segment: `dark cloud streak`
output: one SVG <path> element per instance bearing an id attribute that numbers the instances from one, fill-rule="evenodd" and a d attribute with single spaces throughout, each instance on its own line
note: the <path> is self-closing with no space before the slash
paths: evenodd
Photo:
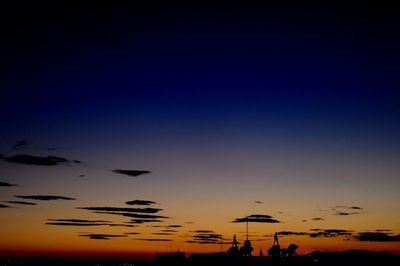
<path id="1" fill-rule="evenodd" d="M 65 226 L 98 226 L 111 225 L 109 224 L 92 223 L 79 223 L 57 222 L 47 222 L 44 224 L 48 225 Z"/>
<path id="2" fill-rule="evenodd" d="M 132 213 L 120 212 L 102 212 L 96 211 L 93 213 L 99 214 L 103 214 L 118 215 L 126 217 L 134 218 L 147 219 L 166 219 L 170 217 L 168 217 L 159 215 L 143 214 Z"/>
<path id="3" fill-rule="evenodd" d="M 156 202 L 148 200 L 133 200 L 131 201 L 127 201 L 126 204 L 129 205 L 136 205 L 147 206 L 157 204 Z"/>
<path id="4" fill-rule="evenodd" d="M 50 225 L 63 226 L 108 226 L 115 227 L 113 226 L 124 227 L 133 227 L 133 225 L 127 224 L 122 224 L 112 223 L 111 221 L 99 220 L 93 220 L 73 219 L 49 219 L 47 220 L 49 221 L 44 224 Z"/>
<path id="5" fill-rule="evenodd" d="M 302 235 L 308 235 L 308 233 L 306 232 L 301 232 L 285 231 L 281 231 L 277 233 L 279 234 L 277 235 L 284 236 L 288 236 L 295 235 L 297 236 Z"/>
<path id="6" fill-rule="evenodd" d="M 123 235 L 105 234 L 81 234 L 77 236 L 84 237 L 89 237 L 90 239 L 97 240 L 108 240 L 112 238 L 128 237 L 126 236 L 128 235 Z"/>
<path id="7" fill-rule="evenodd" d="M 269 215 L 254 214 L 241 218 L 237 218 L 231 222 L 236 223 L 252 222 L 261 223 L 279 223 L 281 222 L 275 219 L 271 216 Z"/>
<path id="8" fill-rule="evenodd" d="M 118 169 L 114 169 L 116 170 L 112 170 L 112 172 L 125 175 L 137 177 L 138 176 L 146 174 L 150 174 L 151 172 L 152 171 L 142 170 L 128 170 Z"/>
<path id="9" fill-rule="evenodd" d="M 77 219 L 48 219 L 48 221 L 61 222 L 66 222 L 83 223 L 111 223 L 111 221 L 103 220 L 93 220 Z"/>
<path id="10" fill-rule="evenodd" d="M 61 157 L 53 156 L 49 156 L 45 157 L 29 155 L 25 154 L 21 154 L 17 155 L 3 158 L 5 159 L 4 160 L 8 162 L 22 164 L 31 165 L 50 166 L 54 166 L 58 165 L 62 163 L 67 163 L 72 162 L 69 160 Z"/>
<path id="11" fill-rule="evenodd" d="M 19 186 L 17 184 L 13 184 L 5 182 L 0 181 L 0 187 L 10 187 Z"/>
<path id="12" fill-rule="evenodd" d="M 388 233 L 380 232 L 360 232 L 355 238 L 361 241 L 381 242 L 400 242 L 400 234 L 394 235 Z"/>
<path id="13" fill-rule="evenodd" d="M 313 221 L 324 221 L 324 218 L 319 217 L 315 217 L 315 218 L 310 219 Z"/>
<path id="14" fill-rule="evenodd" d="M 108 212 L 124 212 L 143 213 L 156 213 L 162 210 L 163 209 L 155 208 L 129 208 L 111 207 L 79 207 L 76 209 L 81 209 L 93 211 Z"/>
<path id="15" fill-rule="evenodd" d="M 24 196 L 18 195 L 14 195 L 14 197 L 19 198 L 25 199 L 38 200 L 46 201 L 57 200 L 75 200 L 77 199 L 63 196 L 45 195 L 30 195 Z"/>
<path id="16" fill-rule="evenodd" d="M 309 234 L 309 236 L 313 238 L 318 237 L 332 237 L 347 236 L 351 236 L 353 233 L 354 232 L 350 230 L 336 229 L 309 229 L 314 232 Z"/>

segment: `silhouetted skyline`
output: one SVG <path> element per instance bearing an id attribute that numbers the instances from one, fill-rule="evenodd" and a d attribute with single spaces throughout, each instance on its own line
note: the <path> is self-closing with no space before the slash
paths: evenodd
<path id="1" fill-rule="evenodd" d="M 72 4 L 66 1 L 3 4 L 2 17 L 0 119 L 0 256 L 10 255 L 123 256 L 131 257 L 154 256 L 156 250 L 161 252 L 180 249 L 188 253 L 228 251 L 234 234 L 241 247 L 250 240 L 243 252 L 267 255 L 276 231 L 284 254 L 355 249 L 400 252 L 400 178 L 400 134 L 399 51 L 398 16 L 395 8 L 385 3 L 290 3 L 195 4 L 191 3 L 139 3 L 99 1 Z"/>

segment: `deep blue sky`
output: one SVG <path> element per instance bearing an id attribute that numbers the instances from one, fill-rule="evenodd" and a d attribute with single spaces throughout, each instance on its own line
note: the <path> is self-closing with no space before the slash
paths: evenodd
<path id="1" fill-rule="evenodd" d="M 101 123 L 112 120 L 111 127 L 130 121 L 127 127 L 135 126 L 147 134 L 146 124 L 159 124 L 165 127 L 191 129 L 201 134 L 215 127 L 226 127 L 225 132 L 235 127 L 237 131 L 274 130 L 308 135 L 315 139 L 313 132 L 326 131 L 337 134 L 373 135 L 383 141 L 397 139 L 399 132 L 398 120 L 399 114 L 399 81 L 397 69 L 399 54 L 397 50 L 399 42 L 394 11 L 388 6 L 334 4 L 325 6 L 312 4 L 283 5 L 271 4 L 267 6 L 247 5 L 190 6 L 178 5 L 139 5 L 123 3 L 114 5 L 94 2 L 77 6 L 59 3 L 38 6 L 34 4 L 10 6 L 6 12 L 2 47 L 2 124 L 11 131 L 5 134 L 29 135 L 40 129 L 44 131 L 56 122 L 77 130 L 90 123 L 92 129 L 113 130 Z"/>

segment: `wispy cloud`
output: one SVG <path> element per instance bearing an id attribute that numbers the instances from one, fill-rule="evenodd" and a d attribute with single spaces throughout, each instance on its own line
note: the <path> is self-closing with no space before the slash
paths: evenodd
<path id="1" fill-rule="evenodd" d="M 111 221 L 101 220 L 93 220 L 73 219 L 49 219 L 45 224 L 49 225 L 62 226 L 102 226 L 123 227 L 133 227 L 133 226 L 129 224 L 125 224 L 113 223 Z"/>
<path id="2" fill-rule="evenodd" d="M 115 173 L 122 174 L 130 176 L 135 176 L 133 177 L 139 176 L 145 174 L 150 174 L 151 172 L 152 171 L 142 170 L 128 170 L 118 169 L 114 169 L 116 170 L 111 170 Z"/>
<path id="3" fill-rule="evenodd" d="M 248 216 L 240 218 L 237 218 L 231 222 L 236 223 L 253 222 L 260 223 L 279 223 L 281 222 L 277 220 L 272 217 L 273 216 L 267 215 L 257 214 L 253 214 Z"/>
<path id="4" fill-rule="evenodd" d="M 103 220 L 94 220 L 78 219 L 48 219 L 48 221 L 63 222 L 67 222 L 84 223 L 111 223 L 111 221 Z"/>
<path id="5" fill-rule="evenodd" d="M 31 145 L 32 145 L 29 141 L 25 140 L 21 140 L 16 142 L 12 145 L 12 149 L 17 150 L 25 149 L 29 147 Z"/>
<path id="6" fill-rule="evenodd" d="M 228 240 L 224 238 L 222 234 L 217 233 L 212 230 L 195 230 L 190 232 L 195 233 L 189 237 L 191 237 L 191 239 L 186 241 L 187 243 L 198 244 L 220 244 L 222 240 L 223 243 Z"/>
<path id="7" fill-rule="evenodd" d="M 342 216 L 346 216 L 351 215 L 360 214 L 360 212 L 347 212 L 337 211 L 332 215 Z"/>
<path id="8" fill-rule="evenodd" d="M 101 214 L 105 214 L 116 215 L 133 218 L 148 219 L 166 219 L 170 217 L 168 217 L 159 215 L 145 214 L 132 213 L 120 212 L 102 212 L 96 211 L 93 213 Z"/>
<path id="9" fill-rule="evenodd" d="M 81 209 L 93 211 L 108 212 L 124 212 L 143 213 L 156 213 L 162 210 L 163 209 L 155 208 L 130 208 L 112 207 L 79 207 L 76 209 Z"/>
<path id="10" fill-rule="evenodd" d="M 169 228 L 180 228 L 184 226 L 176 224 L 170 224 L 172 225 L 167 225 L 164 227 Z"/>
<path id="11" fill-rule="evenodd" d="M 148 200 L 133 200 L 131 201 L 127 201 L 126 204 L 129 205 L 138 205 L 147 206 L 157 204 L 156 202 Z"/>
<path id="12" fill-rule="evenodd" d="M 212 230 L 195 230 L 191 232 L 198 233 L 214 233 L 214 231 Z"/>
<path id="13" fill-rule="evenodd" d="M 310 229 L 310 231 L 314 231 L 308 235 L 311 237 L 330 237 L 347 236 L 351 236 L 353 233 L 354 232 L 350 230 L 338 229 L 320 229 L 316 228 L 314 229 Z"/>
<path id="14" fill-rule="evenodd" d="M 341 209 L 356 210 L 363 210 L 363 208 L 358 206 L 349 206 L 341 205 L 339 206 L 335 206 L 334 209 Z"/>
<path id="15" fill-rule="evenodd" d="M 333 207 L 330 209 L 334 212 L 333 215 L 340 216 L 346 216 L 360 214 L 363 209 L 362 207 L 356 206 L 350 206 L 341 205 Z"/>
<path id="16" fill-rule="evenodd" d="M 324 221 L 325 219 L 320 217 L 316 217 L 311 219 L 313 221 Z"/>
<path id="17" fill-rule="evenodd" d="M 38 200 L 44 201 L 59 200 L 75 200 L 75 198 L 66 197 L 64 196 L 46 195 L 25 195 L 27 196 L 21 195 L 14 195 L 14 197 L 19 198 L 25 199 Z"/>
<path id="18" fill-rule="evenodd" d="M 155 223 L 164 222 L 163 218 L 164 219 L 168 219 L 170 217 L 159 215 L 153 214 L 163 210 L 162 209 L 149 207 L 145 208 L 115 207 L 80 207 L 77 209 L 82 209 L 91 211 L 96 214 L 102 214 L 115 215 L 132 218 L 128 223 L 130 224 L 134 224 Z"/>
<path id="19" fill-rule="evenodd" d="M 387 233 L 381 232 L 377 231 L 379 232 L 360 232 L 355 238 L 361 241 L 381 242 L 400 242 L 400 234 L 396 234 L 398 235 Z"/>
<path id="20" fill-rule="evenodd" d="M 321 237 L 328 237 L 332 238 L 337 237 L 348 237 L 354 234 L 352 230 L 336 229 L 324 229 L 314 228 L 309 230 L 309 232 L 299 231 L 301 232 L 293 231 L 281 231 L 277 233 L 281 236 L 308 236 L 312 238 Z"/>
<path id="21" fill-rule="evenodd" d="M 0 187 L 9 187 L 18 186 L 16 184 L 12 184 L 7 182 L 4 182 L 0 181 Z"/>
<path id="22" fill-rule="evenodd" d="M 13 143 L 12 148 L 13 150 L 17 150 L 32 149 L 36 149 L 48 151 L 53 151 L 58 149 L 60 148 L 54 147 L 46 147 L 39 145 L 27 140 L 20 140 Z"/>
<path id="23" fill-rule="evenodd" d="M 10 206 L 2 204 L 0 204 L 0 208 L 12 208 Z"/>
<path id="24" fill-rule="evenodd" d="M 31 155 L 23 154 L 7 157 L 4 158 L 5 161 L 14 163 L 32 165 L 50 166 L 54 166 L 65 163 L 73 162 L 77 163 L 80 161 L 74 160 L 70 160 L 60 157 L 54 156 L 50 156 L 44 157 Z"/>
<path id="25" fill-rule="evenodd" d="M 93 223 L 80 223 L 64 222 L 47 222 L 44 224 L 48 225 L 63 226 L 99 226 L 108 225 L 110 224 Z"/>
<path id="26" fill-rule="evenodd" d="M 128 235 L 124 235 L 106 234 L 81 234 L 77 236 L 86 237 L 87 237 L 91 239 L 98 240 L 108 240 L 114 238 L 128 237 L 126 236 Z"/>

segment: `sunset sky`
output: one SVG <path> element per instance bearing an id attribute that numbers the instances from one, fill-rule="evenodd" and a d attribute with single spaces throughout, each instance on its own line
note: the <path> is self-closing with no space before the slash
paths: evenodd
<path id="1" fill-rule="evenodd" d="M 0 256 L 114 256 L 141 257 L 176 249 L 190 253 L 227 251 L 235 233 L 241 244 L 245 238 L 245 218 L 249 217 L 249 238 L 257 256 L 261 248 L 264 254 L 272 244 L 274 232 L 280 232 L 281 247 L 296 243 L 301 254 L 317 250 L 369 249 L 400 253 L 400 83 L 398 68 L 400 40 L 398 29 L 398 15 L 392 7 L 382 4 L 369 5 L 317 4 L 221 5 L 136 4 L 123 2 L 94 1 L 76 5 L 50 2 L 45 4 L 17 3 L 1 7 L 0 176 Z"/>

